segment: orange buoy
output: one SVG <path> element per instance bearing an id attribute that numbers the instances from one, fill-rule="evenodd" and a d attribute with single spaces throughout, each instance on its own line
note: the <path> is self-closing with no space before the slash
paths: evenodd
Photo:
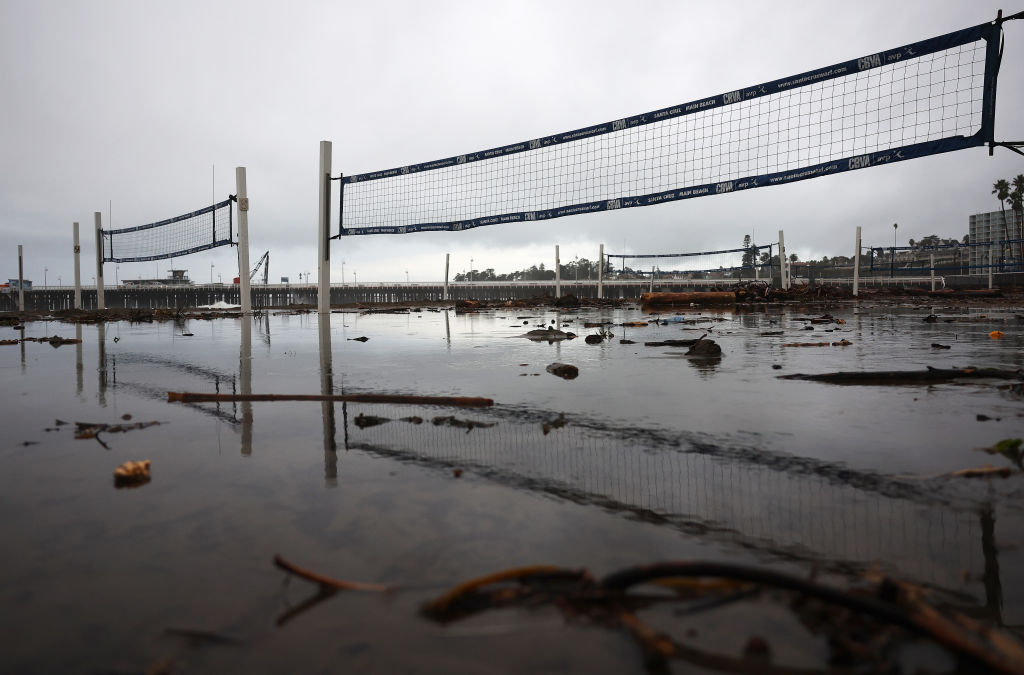
<path id="1" fill-rule="evenodd" d="M 1004 333 L 1000 331 L 996 330 L 989 333 L 989 337 L 993 339 L 1000 339 L 1004 337 Z"/>

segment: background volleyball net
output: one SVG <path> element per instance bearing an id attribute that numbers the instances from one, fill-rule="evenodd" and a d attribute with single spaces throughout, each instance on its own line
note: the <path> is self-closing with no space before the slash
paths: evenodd
<path id="1" fill-rule="evenodd" d="M 657 204 L 797 181 L 993 143 L 996 78 L 1000 59 L 1000 20 L 788 77 L 580 129 L 422 163 L 341 178 L 339 236 L 463 230 L 493 224 L 544 220 L 578 214 Z"/>
<path id="2" fill-rule="evenodd" d="M 113 230 L 102 230 L 103 261 L 119 263 L 151 261 L 181 256 L 221 246 L 233 244 L 232 197 L 221 202 L 186 214 L 149 224 Z"/>
<path id="3" fill-rule="evenodd" d="M 606 254 L 608 274 L 618 278 L 695 279 L 747 280 L 771 277 L 773 245 L 753 245 L 747 248 L 699 252 L 660 254 Z"/>

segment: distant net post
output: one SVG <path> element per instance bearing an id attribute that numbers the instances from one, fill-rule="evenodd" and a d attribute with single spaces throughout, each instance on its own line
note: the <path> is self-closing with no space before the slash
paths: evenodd
<path id="1" fill-rule="evenodd" d="M 857 226 L 856 229 L 854 262 L 853 279 L 853 296 L 857 297 L 859 293 L 860 257 L 861 253 L 861 241 L 862 231 L 861 226 Z"/>
<path id="2" fill-rule="evenodd" d="M 605 262 L 604 259 L 604 244 L 600 244 L 599 248 L 598 265 L 598 282 L 597 295 L 598 299 L 603 299 L 603 274 Z"/>
<path id="3" fill-rule="evenodd" d="M 79 222 L 73 222 L 73 243 L 74 265 L 74 309 L 82 309 L 81 294 L 80 269 L 80 237 Z"/>
<path id="4" fill-rule="evenodd" d="M 18 244 L 18 306 L 20 312 L 24 312 L 24 290 L 23 267 L 23 245 Z"/>
<path id="5" fill-rule="evenodd" d="M 559 249 L 559 245 L 555 244 L 555 249 L 555 295 L 556 299 L 561 297 L 561 277 Z"/>
<path id="6" fill-rule="evenodd" d="M 450 253 L 446 253 L 446 257 L 444 279 L 443 298 L 444 302 L 449 300 L 449 273 L 450 257 Z"/>
<path id="7" fill-rule="evenodd" d="M 245 167 L 236 167 L 236 181 L 238 221 L 238 264 L 240 299 L 241 311 L 244 316 L 252 313 L 251 302 L 249 261 L 248 230 L 248 219 L 249 201 L 247 196 L 246 173 Z"/>
<path id="8" fill-rule="evenodd" d="M 97 301 L 96 310 L 102 310 L 106 308 L 105 303 L 103 273 L 104 251 L 104 239 L 101 224 L 101 212 L 94 212 L 94 219 L 96 238 L 96 251 L 97 261 L 96 284 Z"/>
<path id="9" fill-rule="evenodd" d="M 319 199 L 318 216 L 318 313 L 330 313 L 330 235 L 329 230 L 332 151 L 332 145 L 330 141 L 321 141 L 318 178 Z"/>

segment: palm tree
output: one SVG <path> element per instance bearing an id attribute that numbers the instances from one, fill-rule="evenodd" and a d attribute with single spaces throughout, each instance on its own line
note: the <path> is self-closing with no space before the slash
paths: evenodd
<path id="1" fill-rule="evenodd" d="M 1011 206 L 1011 211 L 1016 212 L 1017 220 L 1017 231 L 1014 236 L 1017 238 L 1024 239 L 1024 174 L 1019 174 L 1012 180 L 1013 191 L 1009 194 L 1008 199 Z M 1024 242 L 1018 242 L 1018 251 L 1022 254 L 1018 260 L 1024 259 Z"/>
<path id="2" fill-rule="evenodd" d="M 1007 235 L 1007 225 L 1005 211 L 1005 205 L 1009 197 L 1011 191 L 1009 182 L 1004 179 L 999 179 L 993 185 L 992 194 L 996 195 L 1000 203 L 1003 218 L 1004 234 L 1003 238 L 1004 242 L 1000 250 L 1000 257 L 1004 257 L 1003 251 L 1006 246 L 1005 240 L 1009 238 Z"/>

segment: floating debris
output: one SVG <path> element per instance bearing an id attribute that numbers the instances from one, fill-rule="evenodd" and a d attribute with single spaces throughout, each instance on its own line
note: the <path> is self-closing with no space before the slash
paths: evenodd
<path id="1" fill-rule="evenodd" d="M 368 342 L 369 338 L 365 336 L 359 336 L 361 337 L 353 338 L 348 338 L 349 341 Z"/>
<path id="2" fill-rule="evenodd" d="M 370 415 L 366 415 L 361 413 L 355 417 L 354 421 L 355 425 L 361 429 L 381 425 L 390 421 L 390 418 L 381 417 Z"/>
<path id="3" fill-rule="evenodd" d="M 947 382 L 959 379 L 989 378 L 1006 379 L 1015 379 L 1021 377 L 1021 371 L 1013 371 L 990 368 L 940 369 L 930 367 L 923 371 L 858 371 L 815 374 L 794 374 L 777 376 L 781 379 L 803 380 L 842 384 L 877 385 L 932 384 L 938 382 Z"/>
<path id="4" fill-rule="evenodd" d="M 549 434 L 552 429 L 559 429 L 564 427 L 567 422 L 564 413 L 559 413 L 559 416 L 542 424 L 542 431 L 544 435 Z"/>
<path id="5" fill-rule="evenodd" d="M 115 469 L 114 474 L 114 485 L 119 488 L 124 487 L 137 487 L 149 482 L 151 478 L 150 472 L 151 460 L 144 460 L 142 461 L 126 461 Z"/>
<path id="6" fill-rule="evenodd" d="M 497 423 L 488 423 L 476 421 L 459 419 L 453 416 L 439 416 L 432 419 L 433 426 L 447 426 L 461 428 L 465 428 L 467 433 L 471 431 L 475 428 L 489 428 L 495 426 Z"/>
<path id="7" fill-rule="evenodd" d="M 781 345 L 784 347 L 812 347 L 835 346 L 848 346 L 853 344 L 850 340 L 843 339 L 837 342 L 825 342 L 803 343 L 788 343 Z"/>

